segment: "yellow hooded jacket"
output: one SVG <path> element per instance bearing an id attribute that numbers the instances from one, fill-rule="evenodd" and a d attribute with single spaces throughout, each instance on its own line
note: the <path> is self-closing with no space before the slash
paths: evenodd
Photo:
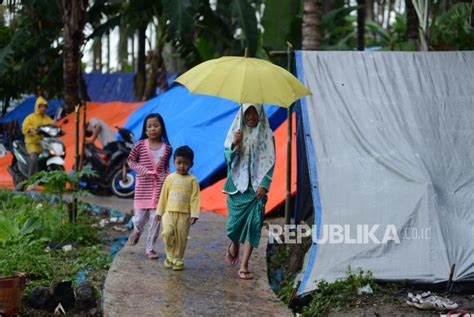
<path id="1" fill-rule="evenodd" d="M 40 126 L 52 123 L 53 121 L 49 116 L 45 114 L 41 115 L 39 112 L 39 104 L 46 104 L 47 106 L 47 101 L 42 97 L 38 97 L 35 103 L 34 113 L 27 116 L 23 122 L 22 129 L 22 133 L 24 134 L 26 147 L 28 153 L 41 153 L 42 149 L 40 144 L 41 136 L 34 134 L 27 133 L 31 129 L 35 129 Z"/>

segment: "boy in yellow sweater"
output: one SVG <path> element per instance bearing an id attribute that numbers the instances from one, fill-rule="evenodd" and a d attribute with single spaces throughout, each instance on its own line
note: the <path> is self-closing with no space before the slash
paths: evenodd
<path id="1" fill-rule="evenodd" d="M 158 220 L 161 220 L 162 226 L 162 235 L 165 245 L 166 258 L 164 262 L 165 267 L 178 271 L 184 269 L 184 262 L 183 260 L 190 226 L 196 222 L 199 216 L 200 206 L 200 195 L 199 184 L 197 180 L 193 175 L 189 174 L 189 170 L 193 164 L 194 154 L 191 148 L 187 146 L 183 146 L 176 149 L 174 156 L 174 163 L 176 168 L 176 172 L 168 175 L 163 185 L 159 202 L 156 211 Z"/>

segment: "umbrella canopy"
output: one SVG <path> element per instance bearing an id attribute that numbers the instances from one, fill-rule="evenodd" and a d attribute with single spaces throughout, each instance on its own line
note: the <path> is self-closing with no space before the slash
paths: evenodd
<path id="1" fill-rule="evenodd" d="M 283 68 L 267 61 L 255 58 L 230 56 L 211 60 L 201 63 L 180 76 L 175 81 L 185 86 L 192 93 L 216 96 L 232 100 L 240 104 L 249 103 L 270 104 L 288 108 L 295 101 L 301 97 L 312 94 L 300 81 L 289 72 Z"/>

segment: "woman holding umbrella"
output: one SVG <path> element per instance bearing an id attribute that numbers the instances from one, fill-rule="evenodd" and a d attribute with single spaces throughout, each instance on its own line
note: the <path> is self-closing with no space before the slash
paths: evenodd
<path id="1" fill-rule="evenodd" d="M 248 268 L 249 260 L 253 250 L 259 243 L 268 191 L 271 183 L 275 161 L 275 149 L 272 131 L 262 105 L 258 104 L 243 104 L 242 108 L 236 116 L 228 132 L 225 142 L 225 156 L 228 167 L 227 179 L 223 190 L 227 195 L 228 221 L 226 230 L 228 236 L 231 241 L 227 249 L 226 260 L 228 264 L 233 266 L 238 264 L 240 245 L 243 244 L 243 255 L 238 274 L 241 279 L 252 279 L 253 275 Z"/>

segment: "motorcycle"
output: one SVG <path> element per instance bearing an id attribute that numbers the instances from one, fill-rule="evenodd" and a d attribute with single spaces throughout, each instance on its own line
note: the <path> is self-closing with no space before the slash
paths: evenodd
<path id="1" fill-rule="evenodd" d="M 83 160 L 83 167 L 89 167 L 97 172 L 97 176 L 86 176 L 81 179 L 81 185 L 86 188 L 94 190 L 109 190 L 118 197 L 123 198 L 128 198 L 133 197 L 134 193 L 136 178 L 135 172 L 128 166 L 127 161 L 128 156 L 133 146 L 134 135 L 130 130 L 117 127 L 121 139 L 108 144 L 102 149 L 97 148 L 94 144 L 86 142 Z"/>
<path id="2" fill-rule="evenodd" d="M 51 171 L 55 170 L 64 171 L 64 160 L 66 153 L 64 143 L 59 137 L 65 134 L 64 133 L 61 128 L 52 124 L 50 124 L 37 127 L 36 132 L 43 138 L 39 141 L 43 150 L 39 155 L 37 163 L 38 165 L 38 171 Z M 29 155 L 26 150 L 25 144 L 23 140 L 17 140 L 12 143 L 12 148 L 13 160 L 12 165 L 8 166 L 8 171 L 12 177 L 15 189 L 19 191 L 23 190 L 23 186 L 22 182 L 28 180 Z"/>

